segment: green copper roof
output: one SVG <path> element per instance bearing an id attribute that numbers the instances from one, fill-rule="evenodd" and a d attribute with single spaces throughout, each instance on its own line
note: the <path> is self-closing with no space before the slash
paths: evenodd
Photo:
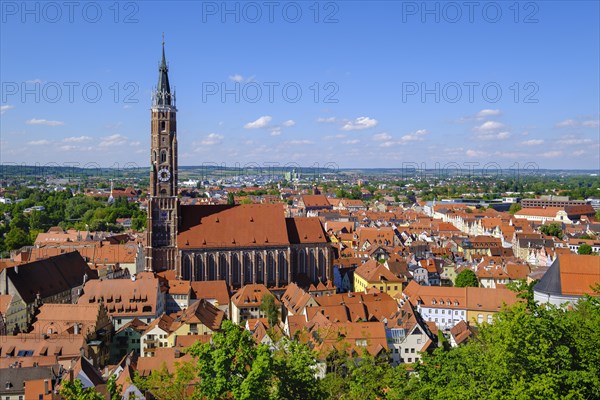
<path id="1" fill-rule="evenodd" d="M 168 67 L 166 61 L 164 45 L 164 40 L 162 46 L 162 58 L 161 63 L 159 67 L 159 76 L 157 88 L 156 99 L 156 105 L 171 105 L 171 94 L 169 81 L 168 76 Z"/>

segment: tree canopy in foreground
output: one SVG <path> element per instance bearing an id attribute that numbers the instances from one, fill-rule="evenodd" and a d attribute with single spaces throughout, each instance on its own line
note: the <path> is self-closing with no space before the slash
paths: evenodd
<path id="1" fill-rule="evenodd" d="M 264 345 L 257 345 L 248 332 L 228 321 L 223 323 L 223 332 L 215 334 L 211 343 L 193 345 L 188 351 L 196 358 L 197 365 L 191 370 L 188 365 L 184 374 L 158 373 L 151 386 L 157 389 L 163 387 L 181 388 L 181 377 L 187 377 L 188 391 L 177 398 L 202 399 L 480 399 L 600 399 L 600 298 L 586 296 L 576 306 L 564 309 L 533 303 L 532 285 L 516 285 L 522 291 L 519 296 L 524 300 L 497 313 L 492 324 L 480 323 L 477 336 L 462 346 L 455 348 L 441 346 L 430 354 L 423 355 L 421 364 L 413 365 L 415 373 L 409 375 L 405 366 L 391 367 L 386 356 L 374 357 L 366 354 L 350 357 L 343 351 L 332 352 L 327 359 L 327 372 L 324 379 L 315 378 L 317 362 L 314 354 L 307 345 L 285 339 L 281 343 L 281 350 L 273 351 Z M 157 398 L 170 398 L 174 394 L 157 390 Z"/>

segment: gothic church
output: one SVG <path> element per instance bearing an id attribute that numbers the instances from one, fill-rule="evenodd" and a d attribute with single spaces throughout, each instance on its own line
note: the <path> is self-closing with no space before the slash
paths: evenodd
<path id="1" fill-rule="evenodd" d="M 179 279 L 200 281 L 215 280 L 225 280 L 230 287 L 235 289 L 249 283 L 261 283 L 274 288 L 286 286 L 289 282 L 296 282 L 304 286 L 332 280 L 332 248 L 318 218 L 286 218 L 283 204 L 219 205 L 180 205 L 177 195 L 177 134 L 175 93 L 171 91 L 163 41 L 162 58 L 159 68 L 158 86 L 153 90 L 151 113 L 151 160 L 147 232 L 145 252 L 145 270 L 152 271 L 174 270 Z"/>

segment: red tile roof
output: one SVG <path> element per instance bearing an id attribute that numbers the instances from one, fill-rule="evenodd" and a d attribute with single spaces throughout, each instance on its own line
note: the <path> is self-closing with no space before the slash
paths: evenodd
<path id="1" fill-rule="evenodd" d="M 252 247 L 268 245 L 273 246 L 285 246 L 289 245 L 287 230 L 284 214 L 283 206 L 270 204 L 258 205 L 217 205 L 181 206 L 181 215 L 182 225 L 179 231 L 177 240 L 179 249 L 194 248 L 224 248 Z"/>
<path id="2" fill-rule="evenodd" d="M 584 294 L 593 294 L 592 286 L 600 283 L 600 256 L 594 255 L 583 255 L 569 254 L 569 255 L 559 255 L 561 288 L 564 295 L 573 295 L 580 296 Z"/>

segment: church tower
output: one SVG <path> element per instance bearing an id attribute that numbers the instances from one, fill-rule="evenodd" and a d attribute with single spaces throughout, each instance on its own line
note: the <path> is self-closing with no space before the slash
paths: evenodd
<path id="1" fill-rule="evenodd" d="M 158 84 L 152 95 L 151 120 L 151 159 L 147 230 L 146 258 L 145 269 L 149 271 L 159 271 L 176 268 L 177 244 L 178 205 L 177 192 L 177 147 L 175 93 L 171 93 L 163 39 L 162 48 L 162 58 L 159 68 Z"/>

